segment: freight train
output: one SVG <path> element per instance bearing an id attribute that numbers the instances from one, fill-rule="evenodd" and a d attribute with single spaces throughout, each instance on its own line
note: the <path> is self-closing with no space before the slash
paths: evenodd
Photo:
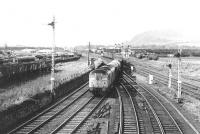
<path id="1" fill-rule="evenodd" d="M 135 57 L 139 59 L 147 58 L 149 60 L 158 60 L 159 58 L 159 56 L 157 54 L 153 53 L 148 53 L 144 52 L 146 53 L 140 52 L 138 53 L 137 54 L 136 52 Z"/>
<path id="2" fill-rule="evenodd" d="M 104 52 L 102 56 L 106 58 L 113 59 L 114 59 L 114 53 L 106 52 Z"/>
<path id="3" fill-rule="evenodd" d="M 114 83 L 117 79 L 119 76 L 121 72 L 121 61 L 117 60 L 114 60 L 108 64 L 101 67 L 90 72 L 89 77 L 89 87 L 91 92 L 96 96 L 101 96 L 105 95 L 109 92 L 110 92 L 112 88 Z"/>

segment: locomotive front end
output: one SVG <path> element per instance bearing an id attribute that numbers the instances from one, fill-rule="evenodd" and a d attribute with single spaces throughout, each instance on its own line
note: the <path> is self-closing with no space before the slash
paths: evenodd
<path id="1" fill-rule="evenodd" d="M 91 92 L 96 95 L 105 95 L 107 93 L 107 89 L 109 86 L 108 75 L 107 73 L 102 71 L 103 70 L 94 70 L 96 71 L 92 71 L 89 76 L 89 87 Z"/>

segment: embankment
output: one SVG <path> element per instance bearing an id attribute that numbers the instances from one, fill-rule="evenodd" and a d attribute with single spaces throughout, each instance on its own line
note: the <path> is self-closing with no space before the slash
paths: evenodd
<path id="1" fill-rule="evenodd" d="M 54 100 L 49 90 L 46 91 L 42 93 L 37 94 L 34 96 L 26 100 L 19 104 L 9 107 L 5 110 L 0 112 L 0 133 L 4 133 L 8 131 L 12 128 L 17 124 L 20 123 L 28 117 L 32 116 L 32 115 L 37 113 L 46 107 L 53 103 L 60 98 L 77 88 L 81 85 L 87 81 L 88 81 L 88 77 L 89 71 L 85 73 L 84 74 L 64 83 L 59 85 L 55 90 L 56 96 L 55 94 Z"/>

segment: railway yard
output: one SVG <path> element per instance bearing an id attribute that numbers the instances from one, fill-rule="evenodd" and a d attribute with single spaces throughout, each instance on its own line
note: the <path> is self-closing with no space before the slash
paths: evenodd
<path id="1" fill-rule="evenodd" d="M 183 81 L 182 86 L 182 103 L 177 103 L 177 75 L 172 78 L 172 88 L 168 88 L 168 81 L 167 72 L 162 68 L 164 63 L 155 65 L 151 60 L 152 64 L 147 63 L 142 60 L 137 60 L 131 57 L 127 60 L 128 64 L 121 62 L 122 66 L 117 64 L 109 64 L 112 60 L 112 58 L 103 57 L 95 54 L 91 55 L 94 59 L 102 58 L 105 63 L 95 70 L 104 69 L 113 71 L 113 67 L 117 66 L 118 72 L 121 67 L 120 75 L 110 75 L 117 79 L 109 89 L 113 91 L 97 96 L 99 89 L 95 89 L 94 82 L 91 85 L 89 74 L 94 68 L 88 67 L 87 62 L 87 58 L 84 54 L 79 60 L 63 63 L 56 64 L 55 78 L 56 78 L 55 90 L 56 96 L 52 97 L 49 93 L 49 85 L 50 73 L 45 73 L 32 77 L 28 80 L 23 80 L 1 87 L 1 109 L 0 116 L 6 116 L 0 119 L 1 126 L 0 133 L 19 134 L 30 134 L 34 133 L 41 134 L 70 133 L 91 134 L 144 134 L 200 134 L 200 96 L 199 85 L 193 85 L 192 79 Z M 153 84 L 148 84 L 148 78 L 149 74 L 154 76 Z M 126 70 L 132 66 L 136 67 L 134 73 Z M 99 77 L 96 82 L 107 73 L 102 73 L 101 77 L 98 76 L 98 70 L 94 78 Z M 3 125 L 5 121 L 12 121 L 9 123 Z M 13 113 L 14 109 L 17 115 Z M 156 61 L 161 62 L 166 60 Z M 104 86 L 106 85 L 104 80 Z"/>
<path id="2" fill-rule="evenodd" d="M 108 1 L 80 0 L 76 1 L 68 0 L 17 0 L 1 0 L 0 7 L 1 24 L 0 29 L 0 134 L 200 134 L 200 28 L 199 14 L 200 10 L 198 0 L 189 1 L 185 0 L 181 1 L 139 0 L 114 0 Z"/>

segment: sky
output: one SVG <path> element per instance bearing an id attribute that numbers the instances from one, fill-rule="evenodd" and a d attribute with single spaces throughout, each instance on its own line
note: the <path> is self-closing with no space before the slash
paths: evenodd
<path id="1" fill-rule="evenodd" d="M 56 45 L 63 47 L 71 47 L 79 45 L 87 45 L 89 41 L 93 44 L 111 45 L 124 42 L 129 41 L 136 35 L 143 32 L 151 30 L 171 30 L 182 34 L 185 39 L 199 40 L 200 36 L 200 7 L 199 9 L 200 1 L 198 0 L 0 0 L 0 46 L 4 46 L 5 42 L 9 46 L 13 45 L 36 46 L 52 46 L 52 27 L 46 25 L 52 21 L 54 15 L 56 19 L 55 34 Z"/>

